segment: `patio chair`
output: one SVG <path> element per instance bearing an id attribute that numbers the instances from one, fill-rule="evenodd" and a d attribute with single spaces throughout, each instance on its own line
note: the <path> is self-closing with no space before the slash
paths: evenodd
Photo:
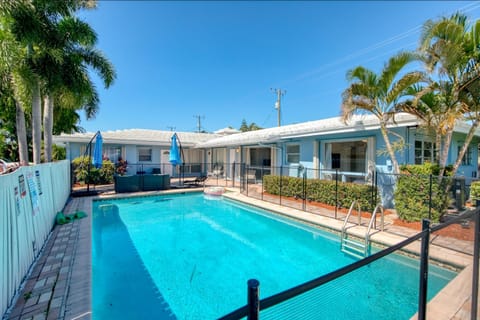
<path id="1" fill-rule="evenodd" d="M 185 184 L 195 185 L 198 186 L 203 183 L 204 184 L 207 179 L 207 176 L 202 176 L 198 177 L 193 180 L 189 180 L 182 182 Z"/>
<path id="2" fill-rule="evenodd" d="M 216 165 L 213 167 L 213 171 L 208 173 L 208 176 L 217 177 L 219 177 L 223 175 L 223 166 L 221 165 Z"/>
<path id="3" fill-rule="evenodd" d="M 256 182 L 256 170 L 252 169 L 247 171 L 247 181 L 251 181 Z"/>

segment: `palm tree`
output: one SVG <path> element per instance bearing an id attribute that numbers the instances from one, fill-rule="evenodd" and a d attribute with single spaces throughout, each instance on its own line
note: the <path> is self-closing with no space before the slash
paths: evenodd
<path id="1" fill-rule="evenodd" d="M 89 25 L 73 17 L 65 17 L 58 23 L 58 30 L 60 30 L 58 38 L 64 39 L 59 47 L 62 51 L 61 63 L 50 64 L 50 69 L 45 74 L 48 85 L 46 86 L 44 120 L 44 131 L 45 153 L 46 161 L 51 161 L 52 149 L 52 143 L 54 100 L 60 103 L 65 107 L 69 107 L 73 109 L 77 109 L 81 108 L 85 110 L 87 119 L 93 117 L 97 111 L 99 101 L 97 92 L 87 72 L 87 66 L 96 71 L 107 89 L 112 83 L 116 76 L 114 69 L 111 63 L 104 57 L 102 53 L 94 49 L 97 37 L 95 33 Z"/>
<path id="2" fill-rule="evenodd" d="M 28 164 L 25 118 L 25 107 L 30 100 L 31 105 L 32 125 L 33 159 L 34 163 L 40 163 L 41 129 L 41 96 L 40 92 L 41 86 L 41 80 L 35 69 L 35 63 L 37 59 L 41 42 L 41 35 L 48 27 L 36 12 L 34 3 L 26 0 L 20 0 L 16 1 L 4 1 L 0 2 L 0 13 L 2 17 L 2 30 L 5 34 L 11 33 L 13 41 L 21 54 L 14 54 L 16 64 L 11 67 L 10 72 L 10 76 L 15 94 L 17 109 L 17 131 L 19 146 L 20 161 L 23 165 Z"/>
<path id="3" fill-rule="evenodd" d="M 350 86 L 342 93 L 342 117 L 346 123 L 355 114 L 367 113 L 372 114 L 379 120 L 380 128 L 381 133 L 385 142 L 387 152 L 392 162 L 394 173 L 399 173 L 399 167 L 395 152 L 399 149 L 403 147 L 403 138 L 389 130 L 388 126 L 395 122 L 396 106 L 402 101 L 409 87 L 424 80 L 425 74 L 417 71 L 406 73 L 401 76 L 401 72 L 407 64 L 418 59 L 415 54 L 408 52 L 401 52 L 390 59 L 383 69 L 380 74 L 376 74 L 372 71 L 361 66 L 354 68 L 347 73 L 347 78 L 350 82 Z M 390 139 L 390 135 L 396 136 L 396 140 L 392 142 Z"/>
<path id="4" fill-rule="evenodd" d="M 478 106 L 480 102 L 479 95 L 480 77 L 479 73 L 480 43 L 480 20 L 477 20 L 473 26 L 469 26 L 466 15 L 457 13 L 448 18 L 442 18 L 437 21 L 430 20 L 425 23 L 421 38 L 419 49 L 425 56 L 427 70 L 438 80 L 430 87 L 435 91 L 442 106 L 436 110 L 431 110 L 438 119 L 442 119 L 437 125 L 442 129 L 443 139 L 439 161 L 440 167 L 440 177 L 444 175 L 448 154 L 450 147 L 455 123 L 459 120 L 469 121 L 471 125 L 453 168 L 453 174 L 456 173 L 480 123 L 480 114 Z"/>
<path id="5" fill-rule="evenodd" d="M 16 111 L 15 121 L 16 133 L 18 148 L 18 157 L 21 165 L 28 165 L 29 161 L 28 156 L 28 150 L 27 135 L 25 117 L 25 107 L 31 99 L 31 93 L 28 86 L 34 76 L 29 68 L 26 66 L 25 59 L 26 52 L 10 31 L 11 19 L 9 15 L 10 11 L 9 2 L 0 2 L 0 77 L 1 85 L 8 89 L 8 92 L 12 93 Z"/>
<path id="6" fill-rule="evenodd" d="M 58 135 L 62 133 L 66 133 L 71 134 L 76 132 L 80 132 L 84 133 L 85 129 L 77 124 L 80 122 L 80 116 L 76 110 L 70 107 L 64 107 L 60 104 L 58 102 L 55 106 L 53 132 L 54 135 Z"/>
<path id="7" fill-rule="evenodd" d="M 94 49 L 96 41 L 96 36 L 92 29 L 85 23 L 77 19 L 73 15 L 79 8 L 91 8 L 95 6 L 96 1 L 72 0 L 68 1 L 28 0 L 2 2 L 1 10 L 10 18 L 10 29 L 19 43 L 26 48 L 25 64 L 31 72 L 31 78 L 27 81 L 32 103 L 32 130 L 34 163 L 40 162 L 41 132 L 41 92 L 43 91 L 45 104 L 44 125 L 47 161 L 51 161 L 51 137 L 52 137 L 54 101 L 66 96 L 75 97 L 70 100 L 72 108 L 84 108 L 88 116 L 93 114 L 98 108 L 98 95 L 93 84 L 88 75 L 87 67 L 91 67 L 98 72 L 106 87 L 110 85 L 115 77 L 115 72 L 112 65 L 101 53 Z M 65 79 L 66 74 L 69 79 Z"/>
<path id="8" fill-rule="evenodd" d="M 439 164 L 443 162 L 445 156 L 443 147 L 450 145 L 450 141 L 452 136 L 449 128 L 453 128 L 457 119 L 462 115 L 463 110 L 458 110 L 450 107 L 452 103 L 451 95 L 450 84 L 445 82 L 436 82 L 430 79 L 430 84 L 426 87 L 418 85 L 413 86 L 407 90 L 407 94 L 414 97 L 412 100 L 408 100 L 398 105 L 397 110 L 414 115 L 421 120 L 426 131 L 435 136 L 435 161 Z"/>

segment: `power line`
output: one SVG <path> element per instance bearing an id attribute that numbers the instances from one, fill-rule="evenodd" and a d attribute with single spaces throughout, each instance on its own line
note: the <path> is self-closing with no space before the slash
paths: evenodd
<path id="1" fill-rule="evenodd" d="M 423 27 L 423 25 L 419 25 L 406 31 L 386 39 L 367 47 L 357 50 L 357 51 L 331 62 L 320 66 L 314 70 L 303 73 L 293 79 L 286 81 L 286 83 L 296 82 L 315 75 L 319 73 L 324 73 L 326 69 L 334 68 L 334 70 L 329 72 L 331 73 L 341 72 L 340 66 L 351 60 L 368 54 L 415 34 L 419 34 Z M 472 11 L 480 7 L 480 3 L 473 2 L 462 7 L 456 10 L 464 13 Z M 406 48 L 403 44 L 402 46 L 390 51 L 398 51 Z M 376 60 L 369 57 L 368 61 Z M 376 56 L 378 57 L 384 55 L 382 54 Z"/>

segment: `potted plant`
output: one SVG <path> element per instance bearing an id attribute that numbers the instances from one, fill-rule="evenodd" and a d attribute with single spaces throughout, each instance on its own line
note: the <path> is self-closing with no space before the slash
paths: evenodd
<path id="1" fill-rule="evenodd" d="M 126 160 L 124 160 L 120 157 L 118 160 L 118 161 L 115 166 L 115 170 L 116 174 L 121 175 L 123 176 L 127 171 L 127 166 L 128 164 Z"/>

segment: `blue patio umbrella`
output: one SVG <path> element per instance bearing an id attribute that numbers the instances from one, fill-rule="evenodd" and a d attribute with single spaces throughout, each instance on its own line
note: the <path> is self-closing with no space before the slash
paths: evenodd
<path id="1" fill-rule="evenodd" d="M 103 139 L 100 132 L 98 132 L 96 136 L 96 138 L 93 155 L 92 164 L 97 168 L 101 168 L 103 164 L 103 153 L 102 151 Z"/>
<path id="2" fill-rule="evenodd" d="M 172 142 L 171 143 L 169 159 L 169 162 L 174 166 L 178 165 L 182 165 L 182 161 L 180 153 L 180 150 L 177 143 L 177 134 L 175 133 L 171 138 Z"/>

